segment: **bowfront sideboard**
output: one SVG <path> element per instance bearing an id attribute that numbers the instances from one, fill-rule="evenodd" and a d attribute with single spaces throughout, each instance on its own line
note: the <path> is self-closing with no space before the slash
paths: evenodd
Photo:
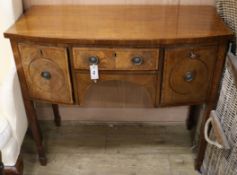
<path id="1" fill-rule="evenodd" d="M 208 117 L 210 112 L 215 106 L 218 96 L 218 90 L 230 38 L 232 37 L 232 33 L 218 16 L 214 7 L 208 6 L 164 6 L 152 5 L 96 6 L 34 6 L 24 13 L 20 18 L 4 35 L 10 39 L 20 82 L 30 128 L 33 134 L 39 155 L 39 160 L 43 166 L 47 163 L 44 149 L 42 136 L 34 107 L 34 100 L 52 104 L 55 115 L 55 123 L 60 126 L 60 119 L 57 104 L 81 105 L 85 101 L 87 90 L 95 84 L 110 81 L 125 81 L 145 88 L 150 97 L 154 107 L 186 105 L 191 105 L 188 125 L 191 129 L 195 108 L 201 105 L 205 105 L 202 114 L 202 124 L 200 133 L 199 146 L 196 162 L 196 169 L 200 169 L 205 149 L 205 141 L 203 135 L 203 126 Z M 98 74 L 98 78 L 93 78 L 93 73 Z"/>

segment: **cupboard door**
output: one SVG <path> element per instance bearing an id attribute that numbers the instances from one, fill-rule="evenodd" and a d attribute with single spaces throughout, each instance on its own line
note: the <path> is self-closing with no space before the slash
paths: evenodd
<path id="1" fill-rule="evenodd" d="M 165 52 L 164 70 L 163 77 L 162 90 L 161 105 L 168 105 L 193 104 L 205 102 L 213 74 L 213 69 L 216 61 L 217 53 L 217 46 L 205 46 L 201 47 L 178 48 L 168 49 Z"/>
<path id="2" fill-rule="evenodd" d="M 71 85 L 69 72 L 67 52 L 66 48 L 60 47 L 50 47 L 34 45 L 20 43 L 19 46 L 20 56 L 21 54 L 22 67 L 24 71 L 26 81 L 29 92 L 30 97 L 40 100 L 47 101 L 54 103 L 66 103 L 70 104 L 73 103 Z"/>

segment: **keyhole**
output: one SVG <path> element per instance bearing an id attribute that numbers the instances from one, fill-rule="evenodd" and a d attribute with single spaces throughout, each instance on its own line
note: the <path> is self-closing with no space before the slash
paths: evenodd
<path id="1" fill-rule="evenodd" d="M 117 53 L 115 51 L 114 56 L 115 57 L 117 57 Z"/>
<path id="2" fill-rule="evenodd" d="M 40 48 L 40 54 L 43 58 L 43 52 Z"/>

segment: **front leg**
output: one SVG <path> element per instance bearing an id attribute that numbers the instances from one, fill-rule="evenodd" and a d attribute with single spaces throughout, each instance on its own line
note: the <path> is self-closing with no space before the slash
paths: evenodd
<path id="1" fill-rule="evenodd" d="M 205 107 L 202 112 L 201 121 L 200 131 L 198 148 L 197 157 L 195 161 L 195 169 L 200 171 L 204 159 L 207 143 L 205 140 L 204 133 L 204 128 L 205 124 L 209 117 L 211 110 L 215 109 L 218 101 L 218 97 L 219 85 L 221 79 L 224 66 L 225 62 L 225 58 L 227 53 L 228 48 L 228 44 L 225 40 L 224 42 L 219 43 L 219 46 L 218 55 L 214 71 L 214 73 L 211 86 L 210 91 L 207 96 L 207 101 L 205 105 Z"/>
<path id="2" fill-rule="evenodd" d="M 47 164 L 47 159 L 45 154 L 45 150 L 44 148 L 42 134 L 39 125 L 36 113 L 33 102 L 31 100 L 25 99 L 24 98 L 24 102 L 27 116 L 29 124 L 29 126 L 31 130 L 33 137 L 34 141 L 35 141 L 39 158 L 40 164 L 44 166 L 45 165 Z"/>
<path id="3" fill-rule="evenodd" d="M 59 111 L 58 105 L 56 104 L 52 104 L 52 107 L 54 115 L 54 119 L 55 125 L 59 127 L 60 125 L 61 127 L 61 117 Z"/>
<path id="4" fill-rule="evenodd" d="M 188 130 L 192 130 L 194 127 L 195 129 L 195 127 L 197 123 L 197 119 L 199 114 L 199 106 L 197 105 L 192 105 L 191 107 L 190 105 L 189 112 L 186 122 L 186 126 Z"/>
<path id="5" fill-rule="evenodd" d="M 28 121 L 29 126 L 32 133 L 33 138 L 36 144 L 37 150 L 39 156 L 39 160 L 42 166 L 47 164 L 47 161 L 43 144 L 42 137 L 42 136 L 37 118 L 37 117 L 33 102 L 34 101 L 30 100 L 30 97 L 28 93 L 29 89 L 28 89 L 24 72 L 22 65 L 22 62 L 18 47 L 18 42 L 15 40 L 11 40 L 11 44 L 13 51 L 14 56 L 17 70 L 18 75 L 21 88 L 22 95 Z"/>

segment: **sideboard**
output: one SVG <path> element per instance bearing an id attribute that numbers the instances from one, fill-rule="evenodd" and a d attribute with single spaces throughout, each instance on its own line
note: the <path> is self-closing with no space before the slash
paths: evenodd
<path id="1" fill-rule="evenodd" d="M 198 152 L 195 164 L 196 169 L 199 169 L 202 162 L 206 144 L 204 139 L 203 128 L 211 110 L 215 107 L 218 96 L 218 90 L 229 42 L 233 35 L 218 16 L 214 7 L 208 6 L 179 6 L 145 5 L 113 5 L 69 6 L 34 6 L 24 13 L 20 18 L 4 35 L 10 40 L 20 81 L 24 102 L 30 127 L 36 144 L 41 164 L 46 166 L 47 162 L 42 136 L 34 107 L 34 101 L 39 101 L 51 103 L 54 111 L 56 124 L 60 125 L 60 117 L 57 104 L 80 105 L 85 101 L 87 91 L 95 84 L 111 81 L 122 81 L 131 83 L 145 88 L 151 99 L 154 107 L 190 105 L 190 114 L 188 118 L 188 128 L 192 127 L 195 110 L 198 106 L 203 105 L 202 118 Z"/>

